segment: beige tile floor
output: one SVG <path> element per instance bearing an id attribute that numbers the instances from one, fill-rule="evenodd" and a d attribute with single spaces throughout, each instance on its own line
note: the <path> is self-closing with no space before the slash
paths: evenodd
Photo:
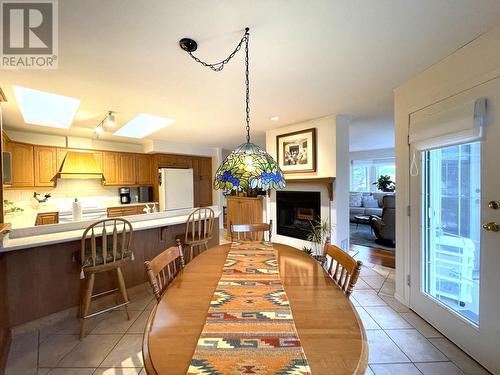
<path id="1" fill-rule="evenodd" d="M 53 325 L 14 337 L 7 365 L 6 375 L 140 375 L 146 375 L 143 367 L 141 347 L 144 328 L 149 314 L 155 302 L 148 287 L 145 285 L 130 297 L 131 320 L 127 321 L 123 311 L 109 312 L 89 322 L 89 335 L 81 341 L 78 338 L 78 322 L 76 318 L 71 318 Z M 369 367 L 366 374 L 384 374 L 410 375 L 414 374 L 435 375 L 463 374 L 472 375 L 489 374 L 483 368 L 418 316 L 394 298 L 394 271 L 380 266 L 366 265 L 362 270 L 360 279 L 351 298 L 365 326 L 369 343 Z"/>

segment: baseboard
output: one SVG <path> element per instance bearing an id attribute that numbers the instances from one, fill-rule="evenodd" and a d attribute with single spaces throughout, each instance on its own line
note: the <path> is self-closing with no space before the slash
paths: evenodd
<path id="1" fill-rule="evenodd" d="M 11 338 L 11 334 L 9 329 L 5 328 L 1 330 L 0 331 L 0 374 L 4 374 L 7 362 L 8 355 L 10 348 Z"/>

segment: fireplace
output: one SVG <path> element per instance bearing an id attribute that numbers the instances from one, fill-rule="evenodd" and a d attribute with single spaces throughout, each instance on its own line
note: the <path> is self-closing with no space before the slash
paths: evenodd
<path id="1" fill-rule="evenodd" d="M 304 240 L 306 241 L 311 229 L 311 225 L 315 222 L 321 221 L 321 196 L 320 192 L 284 191 L 276 191 L 277 213 L 277 234 Z"/>

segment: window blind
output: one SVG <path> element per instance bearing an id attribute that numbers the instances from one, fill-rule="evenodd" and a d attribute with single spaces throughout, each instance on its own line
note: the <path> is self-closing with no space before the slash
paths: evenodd
<path id="1" fill-rule="evenodd" d="M 409 144 L 420 150 L 429 149 L 476 141 L 481 139 L 485 122 L 486 112 L 486 98 L 480 98 L 476 100 L 443 110 L 441 105 L 440 110 L 431 107 L 414 113 L 410 116 L 409 137 Z"/>

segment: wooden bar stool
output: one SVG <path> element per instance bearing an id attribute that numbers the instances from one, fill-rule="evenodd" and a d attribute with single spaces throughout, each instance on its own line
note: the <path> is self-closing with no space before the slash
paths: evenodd
<path id="1" fill-rule="evenodd" d="M 126 262 L 133 259 L 133 253 L 130 247 L 132 236 L 132 225 L 127 220 L 119 218 L 113 218 L 99 221 L 92 224 L 84 231 L 81 241 L 81 250 L 77 254 L 77 258 L 81 266 L 80 278 L 85 280 L 80 307 L 80 338 L 85 337 L 85 324 L 87 319 L 98 315 L 121 307 L 125 307 L 127 319 L 131 319 L 128 308 L 129 301 L 123 276 L 121 266 Z M 96 274 L 116 270 L 118 288 L 113 289 L 93 295 L 93 291 Z M 120 291 L 123 302 L 111 307 L 89 314 L 92 299 L 101 296 Z"/>
<path id="2" fill-rule="evenodd" d="M 214 220 L 215 215 L 213 210 L 207 207 L 203 207 L 195 210 L 190 214 L 186 223 L 186 230 L 184 240 L 184 245 L 189 248 L 189 257 L 186 257 L 191 261 L 194 257 L 194 249 L 197 248 L 199 254 L 202 250 L 202 246 L 206 251 L 208 248 L 208 242 L 211 240 L 213 232 Z"/>

